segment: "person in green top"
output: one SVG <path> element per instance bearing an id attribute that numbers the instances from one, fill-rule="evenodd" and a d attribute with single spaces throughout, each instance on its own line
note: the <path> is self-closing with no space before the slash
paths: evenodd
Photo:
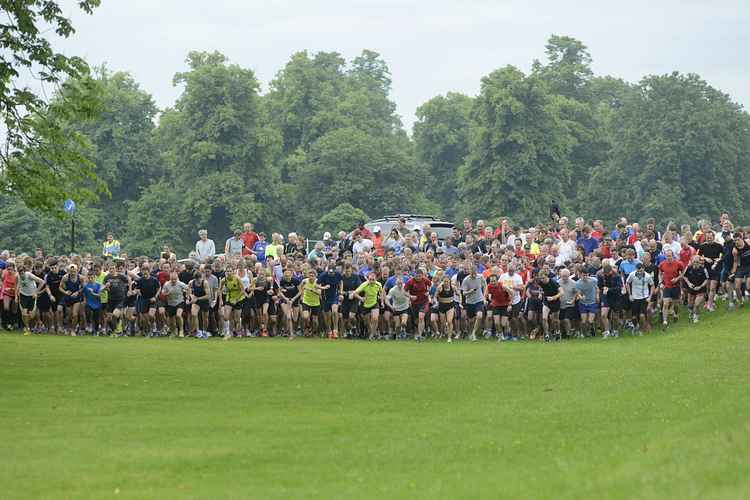
<path id="1" fill-rule="evenodd" d="M 246 296 L 243 284 L 242 283 L 232 267 L 228 265 L 225 276 L 220 285 L 222 292 L 219 296 L 219 300 L 223 302 L 224 332 L 224 339 L 227 340 L 231 339 L 233 331 L 237 332 L 241 331 L 241 314 Z"/>
<path id="2" fill-rule="evenodd" d="M 303 319 L 305 326 L 306 336 L 310 336 L 313 332 L 317 331 L 318 322 L 318 318 L 320 310 L 321 298 L 323 287 L 317 283 L 317 272 L 312 268 L 308 273 L 308 277 L 300 283 L 299 287 L 302 298 Z"/>
<path id="3" fill-rule="evenodd" d="M 369 341 L 381 336 L 377 333 L 380 307 L 384 307 L 385 301 L 385 297 L 382 285 L 378 282 L 376 273 L 372 271 L 368 273 L 367 280 L 358 287 L 355 291 L 355 296 L 362 304 L 362 312 L 365 316 L 369 315 Z"/>

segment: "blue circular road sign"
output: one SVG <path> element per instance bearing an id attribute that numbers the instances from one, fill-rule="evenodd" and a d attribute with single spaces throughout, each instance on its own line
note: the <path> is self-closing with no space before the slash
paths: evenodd
<path id="1" fill-rule="evenodd" d="M 75 202 L 71 199 L 69 199 L 64 202 L 64 211 L 70 215 L 72 215 L 75 211 L 76 207 Z"/>

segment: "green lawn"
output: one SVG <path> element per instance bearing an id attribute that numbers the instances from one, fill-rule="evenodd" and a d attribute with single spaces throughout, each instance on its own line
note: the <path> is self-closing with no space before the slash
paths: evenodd
<path id="1" fill-rule="evenodd" d="M 668 333 L 640 338 L 596 339 L 549 344 L 476 342 L 455 344 L 263 339 L 224 341 L 0 335 L 0 497 L 92 499 L 111 498 L 186 499 L 405 498 L 705 499 L 750 497 L 750 310 L 705 317 L 699 326 L 682 323 Z"/>

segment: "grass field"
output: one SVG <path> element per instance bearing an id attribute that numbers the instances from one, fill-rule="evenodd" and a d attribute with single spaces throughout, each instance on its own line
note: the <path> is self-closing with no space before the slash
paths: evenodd
<path id="1" fill-rule="evenodd" d="M 455 344 L 261 339 L 228 342 L 166 339 L 27 337 L 15 334 L 0 334 L 0 497 L 4 499 L 37 498 L 99 499 L 104 498 L 188 499 L 248 498 L 269 499 L 320 498 L 329 499 L 390 498 L 720 499 L 750 498 L 750 310 L 703 318 L 701 325 L 678 325 L 668 333 L 640 338 L 596 339 L 549 344 L 476 342 Z"/>

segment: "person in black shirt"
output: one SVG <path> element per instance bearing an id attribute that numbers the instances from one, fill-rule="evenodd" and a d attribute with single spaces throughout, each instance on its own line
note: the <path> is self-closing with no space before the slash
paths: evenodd
<path id="1" fill-rule="evenodd" d="M 158 279 L 150 274 L 150 266 L 145 262 L 141 267 L 139 276 L 135 283 L 135 289 L 137 290 L 136 311 L 138 315 L 138 319 L 144 336 L 150 331 L 152 335 L 156 333 L 156 297 L 160 287 Z"/>
<path id="2" fill-rule="evenodd" d="M 358 302 L 354 292 L 362 282 L 360 275 L 353 272 L 351 265 L 345 265 L 342 282 L 343 296 L 341 307 L 341 314 L 344 330 L 347 337 L 353 336 L 353 331 L 356 330 L 356 318 Z"/>
<path id="3" fill-rule="evenodd" d="M 53 324 L 54 329 L 56 333 L 63 331 L 63 305 L 62 301 L 63 295 L 60 289 L 60 284 L 65 273 L 59 269 L 58 261 L 54 260 L 50 263 L 50 267 L 45 277 L 46 287 L 46 292 L 49 298 L 51 304 Z"/>
<path id="4" fill-rule="evenodd" d="M 545 335 L 545 341 L 553 340 L 560 340 L 559 325 L 560 298 L 562 294 L 558 283 L 550 278 L 547 271 L 541 271 L 539 274 L 539 284 L 542 291 L 543 297 L 542 323 Z M 550 323 L 554 332 L 552 338 L 550 335 Z"/>
<path id="5" fill-rule="evenodd" d="M 291 267 L 288 267 L 284 270 L 282 278 L 279 283 L 279 297 L 281 308 L 283 313 L 288 335 L 290 340 L 294 339 L 295 333 L 294 325 L 297 323 L 299 315 L 299 300 L 300 292 L 299 290 L 300 280 L 293 276 Z"/>
<path id="6" fill-rule="evenodd" d="M 114 320 L 115 325 L 114 334 L 121 334 L 123 330 L 122 319 L 126 305 L 127 296 L 131 285 L 131 278 L 125 273 L 123 261 L 118 261 L 114 272 L 110 272 L 104 280 L 104 288 L 108 290 L 108 295 L 107 312 L 108 320 Z"/>
<path id="7" fill-rule="evenodd" d="M 700 256 L 696 255 L 691 259 L 691 264 L 686 270 L 683 277 L 684 287 L 688 294 L 688 308 L 693 322 L 698 323 L 698 314 L 706 293 L 706 288 L 709 282 L 709 274 L 702 262 Z"/>
<path id="8" fill-rule="evenodd" d="M 704 234 L 705 239 L 704 243 L 699 246 L 698 253 L 703 259 L 704 266 L 709 276 L 708 295 L 707 308 L 711 311 L 715 311 L 715 306 L 714 301 L 718 284 L 720 280 L 722 267 L 723 246 L 715 241 L 715 235 L 713 231 L 708 230 Z"/>

